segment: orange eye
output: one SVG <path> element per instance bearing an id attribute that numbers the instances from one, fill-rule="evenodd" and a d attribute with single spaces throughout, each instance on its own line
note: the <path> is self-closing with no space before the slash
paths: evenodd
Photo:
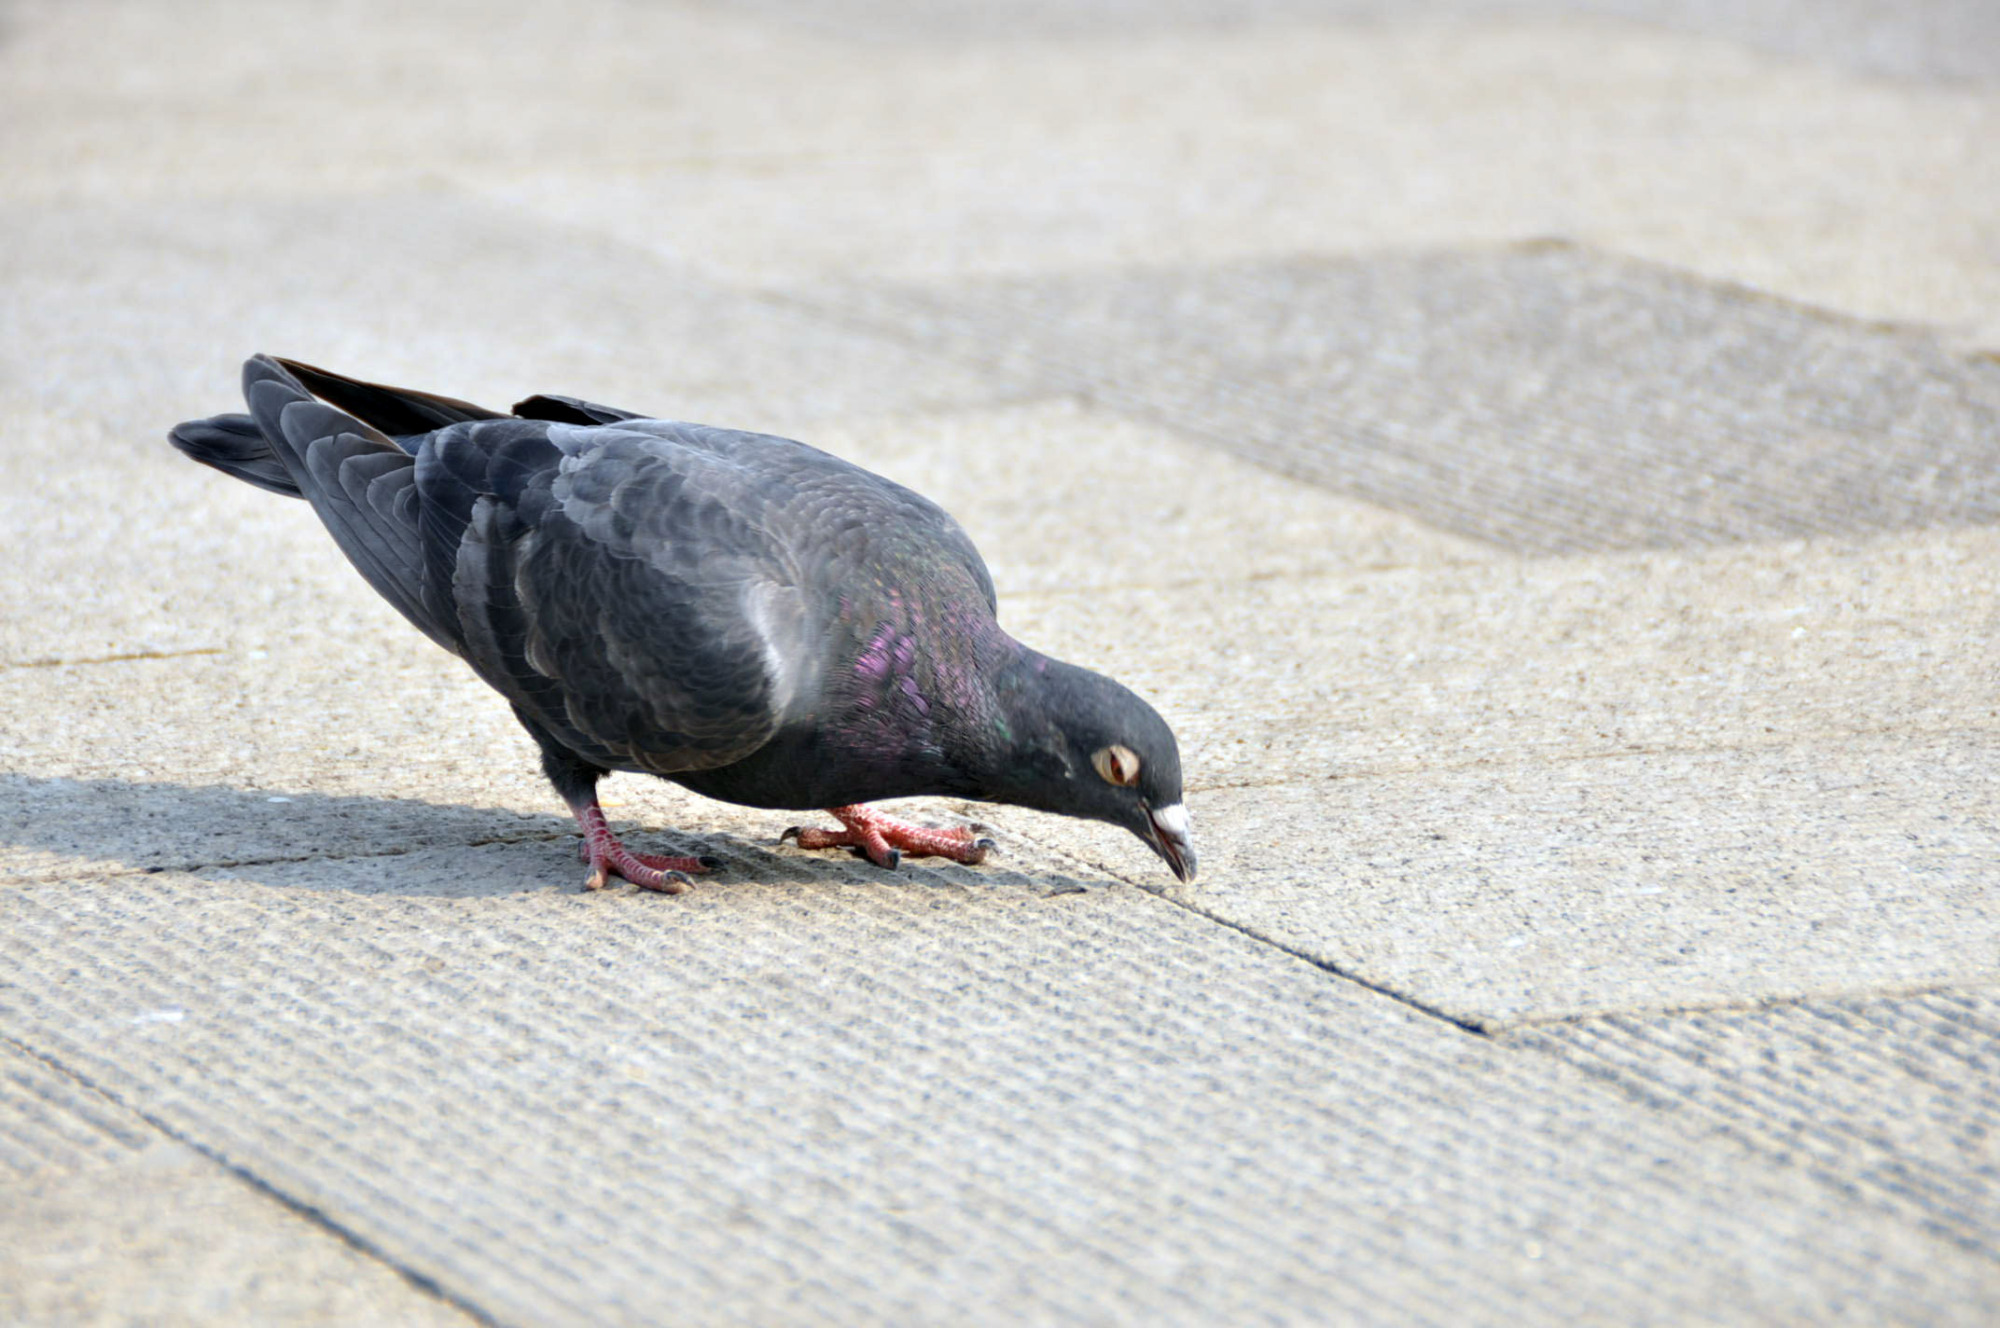
<path id="1" fill-rule="evenodd" d="M 1139 777 L 1140 763 L 1138 756 L 1125 746 L 1115 744 L 1095 752 L 1092 758 L 1093 766 L 1103 779 L 1114 785 L 1124 787 L 1134 785 Z"/>

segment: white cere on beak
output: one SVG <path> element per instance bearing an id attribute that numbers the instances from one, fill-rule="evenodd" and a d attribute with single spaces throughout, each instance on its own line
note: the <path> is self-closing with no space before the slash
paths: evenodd
<path id="1" fill-rule="evenodd" d="M 1190 824 L 1189 817 L 1184 805 L 1178 803 L 1151 810 L 1152 821 L 1163 830 L 1183 840 L 1188 839 Z"/>

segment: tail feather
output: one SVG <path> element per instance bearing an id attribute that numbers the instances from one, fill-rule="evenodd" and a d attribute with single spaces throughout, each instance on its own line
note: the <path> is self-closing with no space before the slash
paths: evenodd
<path id="1" fill-rule="evenodd" d="M 253 417 L 245 414 L 226 414 L 207 419 L 184 422 L 169 432 L 169 442 L 188 457 L 270 492 L 299 499 L 304 496 L 288 470 L 272 450 Z"/>
<path id="2" fill-rule="evenodd" d="M 510 417 L 455 398 L 366 382 L 289 359 L 268 357 L 271 364 L 286 373 L 297 386 L 390 437 L 411 451 L 426 434 L 454 423 L 512 417 L 583 425 L 608 424 L 641 417 L 636 413 L 567 396 L 540 393 L 514 405 Z M 228 414 L 180 424 L 168 433 L 171 444 L 192 459 L 268 491 L 293 498 L 304 497 L 291 472 L 278 457 L 254 417 L 243 414 Z"/>
<path id="3" fill-rule="evenodd" d="M 228 414 L 179 424 L 169 434 L 170 443 L 190 458 L 273 493 L 308 500 L 347 558 L 373 587 L 421 630 L 447 649 L 460 650 L 459 625 L 449 602 L 449 566 L 432 612 L 425 611 L 422 508 L 417 487 L 415 453 L 435 431 L 472 422 L 516 418 L 583 425 L 606 424 L 637 417 L 633 413 L 569 397 L 541 394 L 518 404 L 512 418 L 460 399 L 361 381 L 300 362 L 259 355 L 244 365 L 243 389 L 251 414 Z"/>

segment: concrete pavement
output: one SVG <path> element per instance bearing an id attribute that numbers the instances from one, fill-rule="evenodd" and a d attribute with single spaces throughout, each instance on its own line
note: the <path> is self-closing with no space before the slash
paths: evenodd
<path id="1" fill-rule="evenodd" d="M 1989 1323 L 2000 1313 L 2000 666 L 2000 33 L 1972 0 L 1896 16 L 1856 3 L 1035 4 L 266 5 L 15 3 L 0 18 L 0 529 L 0 1320 L 12 1323 Z M 872 868 L 776 844 L 791 819 L 617 776 L 606 805 L 641 840 L 723 857 L 724 875 L 687 896 L 582 895 L 573 837 L 506 706 L 365 590 L 306 510 L 188 465 L 162 442 L 172 422 L 232 407 L 237 363 L 255 349 L 501 405 L 537 389 L 807 438 L 936 496 L 988 553 L 1010 630 L 1146 691 L 1181 733 L 1204 879 L 1181 890 L 1129 836 L 1024 812 L 930 802 L 918 814 L 994 824 L 1006 851 L 987 867 Z"/>

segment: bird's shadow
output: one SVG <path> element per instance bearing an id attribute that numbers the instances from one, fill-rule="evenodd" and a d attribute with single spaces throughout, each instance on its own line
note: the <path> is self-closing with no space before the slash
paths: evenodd
<path id="1" fill-rule="evenodd" d="M 254 791 L 224 786 L 124 780 L 75 780 L 0 774 L 0 876 L 39 878 L 125 872 L 188 873 L 217 878 L 251 878 L 278 886 L 370 894 L 464 898 L 579 891 L 585 875 L 574 824 L 568 816 L 360 795 Z M 617 825 L 636 852 L 719 856 L 723 866 L 701 884 L 809 887 L 897 884 L 908 886 L 1013 887 L 1056 896 L 1111 882 L 1109 878 L 1081 877 L 1046 862 L 1012 864 L 1004 855 L 975 868 L 936 860 L 907 861 L 891 874 L 844 850 L 808 853 L 776 842 L 783 827 L 805 817 L 771 811 L 771 839 L 763 840 L 728 830 Z"/>

